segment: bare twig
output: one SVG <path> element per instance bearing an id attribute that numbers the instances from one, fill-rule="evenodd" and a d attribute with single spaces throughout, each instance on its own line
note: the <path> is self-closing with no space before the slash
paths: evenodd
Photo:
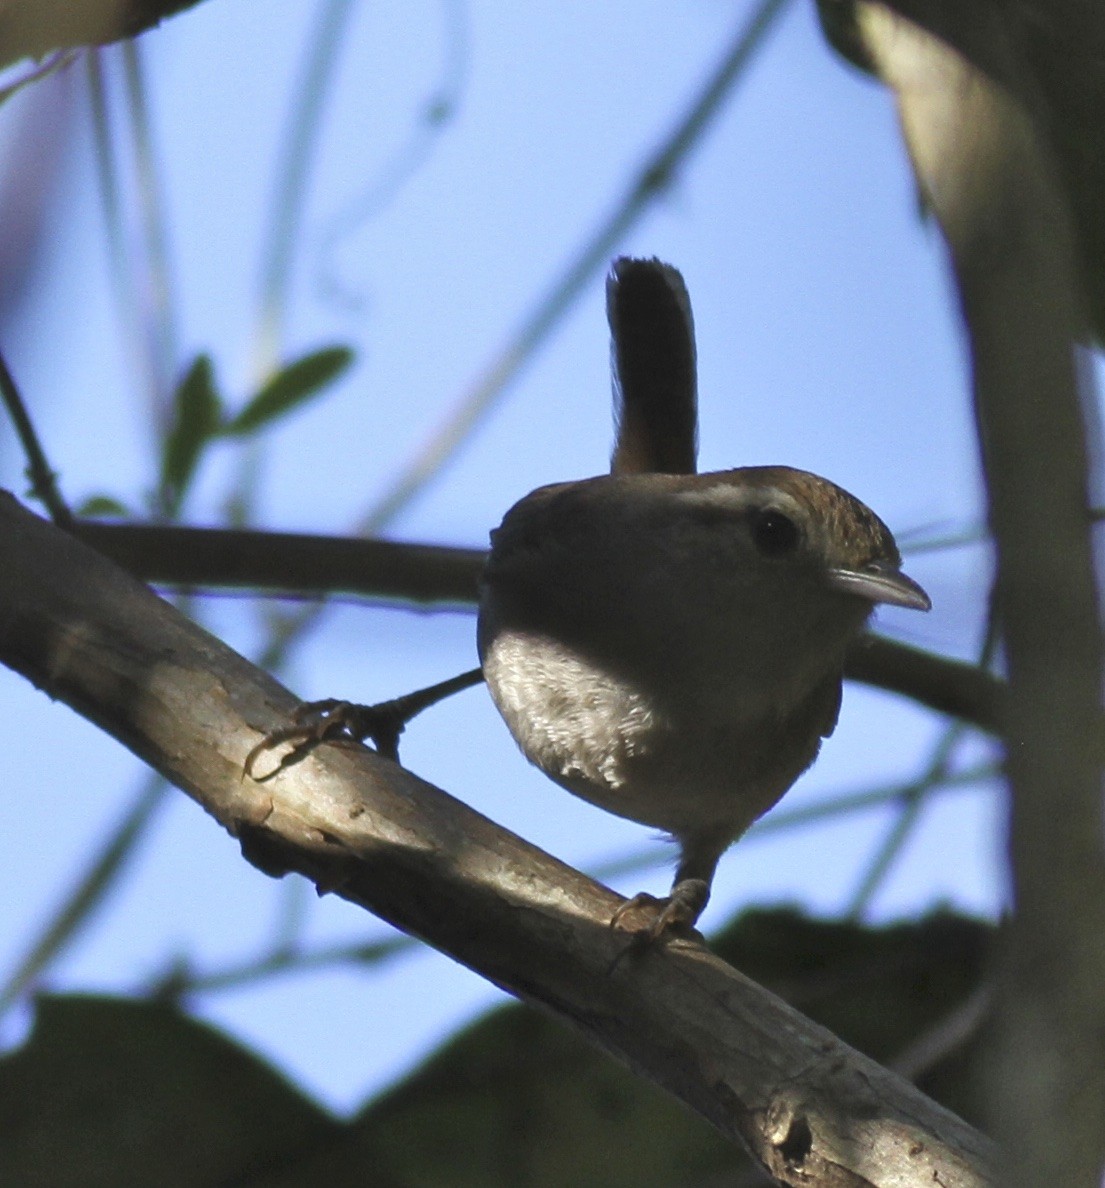
<path id="1" fill-rule="evenodd" d="M 134 210 L 141 252 L 136 273 L 137 304 L 151 387 L 149 397 L 160 439 L 167 430 L 171 416 L 170 401 L 178 364 L 176 299 L 174 295 L 165 197 L 149 106 L 148 87 L 140 43 L 128 41 L 121 46 L 122 69 L 126 101 L 127 125 L 134 163 Z"/>
<path id="2" fill-rule="evenodd" d="M 262 257 L 260 311 L 254 346 L 256 381 L 263 382 L 279 365 L 284 329 L 284 322 L 294 255 L 299 239 L 311 157 L 318 144 L 324 104 L 330 94 L 345 30 L 352 8 L 351 0 L 324 0 L 308 38 L 301 76 L 290 100 L 288 126 L 281 140 L 281 155 Z"/>
<path id="3" fill-rule="evenodd" d="M 482 550 L 319 535 L 79 521 L 72 527 L 75 534 L 146 581 L 178 588 L 214 587 L 286 593 L 308 598 L 331 594 L 352 594 L 371 600 L 410 606 L 473 607 L 485 555 Z"/>
<path id="4" fill-rule="evenodd" d="M 921 776 L 903 791 L 896 818 L 860 882 L 847 913 L 854 920 L 861 919 L 898 856 L 906 846 L 910 835 L 916 828 L 930 793 L 950 774 L 956 750 L 967 732 L 965 722 L 954 720 L 944 726 Z M 997 591 L 992 590 L 977 664 L 980 670 L 989 671 L 1000 636 L 995 604 Z"/>
<path id="5" fill-rule="evenodd" d="M 131 282 L 132 265 L 125 227 L 121 162 L 112 126 L 105 51 L 91 51 L 84 56 L 89 90 L 89 105 L 94 143 L 94 158 L 108 250 L 109 275 L 122 328 L 122 339 L 128 360 L 140 389 L 148 396 L 158 391 L 158 379 L 146 345 L 140 301 Z M 163 426 L 163 414 L 155 398 L 151 403 L 151 422 L 156 431 Z"/>
<path id="6" fill-rule="evenodd" d="M 846 918 L 857 923 L 862 920 L 875 896 L 919 821 L 930 794 L 949 774 L 956 749 L 966 732 L 962 722 L 953 721 L 943 729 L 922 774 L 904 790 L 897 803 L 895 816 L 877 851 L 865 870 L 845 911 Z"/>
<path id="7" fill-rule="evenodd" d="M 326 295 L 354 308 L 363 304 L 363 296 L 339 278 L 337 255 L 342 242 L 386 208 L 429 158 L 434 147 L 459 112 L 468 79 L 469 57 L 469 16 L 467 0 L 441 0 L 443 57 L 440 70 L 406 137 L 390 154 L 370 178 L 362 191 L 346 201 L 342 208 L 328 220 L 322 232 L 319 250 L 318 284 Z"/>
<path id="8" fill-rule="evenodd" d="M 16 430 L 27 461 L 27 472 L 31 482 L 31 492 L 46 507 L 55 523 L 68 527 L 73 517 L 57 486 L 57 474 L 50 466 L 28 410 L 4 356 L 0 352 L 0 395 Z"/>
<path id="9" fill-rule="evenodd" d="M 914 1081 L 976 1037 L 992 1015 L 993 999 L 993 987 L 987 983 L 977 987 L 960 1003 L 929 1028 L 890 1062 L 890 1066 L 901 1075 Z"/>
<path id="10" fill-rule="evenodd" d="M 48 77 L 70 65 L 77 56 L 78 50 L 61 50 L 51 54 L 40 64 L 28 70 L 26 74 L 7 85 L 0 88 L 0 105 L 4 104 L 25 88 Z"/>
<path id="11" fill-rule="evenodd" d="M 417 942 L 410 937 L 399 935 L 380 940 L 339 943 L 311 948 L 277 947 L 257 957 L 216 969 L 198 970 L 187 964 L 174 964 L 164 973 L 140 988 L 139 992 L 149 997 L 177 1002 L 195 995 L 242 988 L 259 981 L 270 981 L 274 976 L 302 974 L 340 967 L 374 967 L 396 957 L 410 953 L 417 948 Z"/>
<path id="12" fill-rule="evenodd" d="M 121 822 L 112 829 L 107 839 L 50 919 L 4 985 L 0 986 L 0 1017 L 29 990 L 87 922 L 95 909 L 100 906 L 139 839 L 145 834 L 156 810 L 164 802 L 169 786 L 158 774 L 151 772 L 147 776 L 138 795 Z"/>
<path id="13" fill-rule="evenodd" d="M 742 848 L 768 836 L 799 827 L 837 820 L 841 817 L 899 804 L 912 793 L 914 781 L 885 784 L 859 791 L 831 794 L 815 802 L 794 807 L 778 807 L 756 822 L 741 840 Z M 621 856 L 611 858 L 588 868 L 595 877 L 604 879 L 654 868 L 668 863 L 671 859 L 654 845 L 646 850 L 637 849 Z M 934 794 L 975 788 L 1000 776 L 1001 770 L 998 764 L 983 762 L 957 772 L 948 772 L 932 784 L 931 790 Z"/>

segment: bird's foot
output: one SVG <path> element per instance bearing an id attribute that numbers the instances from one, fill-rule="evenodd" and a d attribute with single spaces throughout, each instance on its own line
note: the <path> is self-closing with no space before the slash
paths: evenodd
<path id="1" fill-rule="evenodd" d="M 357 746 L 370 739 L 379 754 L 394 761 L 399 762 L 398 741 L 408 722 L 424 710 L 446 698 L 483 681 L 482 669 L 477 668 L 433 685 L 375 705 L 365 705 L 334 699 L 303 703 L 293 712 L 291 724 L 268 733 L 251 750 L 244 763 L 244 773 L 254 779 L 253 766 L 261 754 L 284 743 L 293 743 L 292 749 L 266 778 L 303 758 L 322 742 L 348 747 Z"/>
<path id="2" fill-rule="evenodd" d="M 643 928 L 626 928 L 632 935 L 635 944 L 645 945 L 654 943 L 666 934 L 681 934 L 694 933 L 694 926 L 709 900 L 709 884 L 703 879 L 683 879 L 676 883 L 667 897 L 657 897 L 647 893 L 639 893 L 622 903 L 611 918 L 610 924 L 612 928 L 624 927 L 623 922 L 627 916 L 636 913 L 647 915 L 649 921 Z"/>
<path id="3" fill-rule="evenodd" d="M 405 697 L 372 705 L 365 705 L 334 699 L 302 703 L 293 711 L 291 723 L 268 733 L 249 752 L 244 763 L 244 773 L 254 779 L 254 766 L 260 755 L 285 743 L 292 743 L 292 750 L 281 759 L 276 771 L 299 761 L 323 742 L 346 746 L 356 746 L 370 739 L 379 754 L 398 762 L 398 739 L 410 717 Z"/>

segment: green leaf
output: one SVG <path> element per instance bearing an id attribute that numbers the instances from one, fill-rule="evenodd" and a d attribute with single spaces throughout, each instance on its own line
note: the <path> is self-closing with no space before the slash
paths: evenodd
<path id="1" fill-rule="evenodd" d="M 75 510 L 75 515 L 79 518 L 128 518 L 131 514 L 130 510 L 118 499 L 105 493 L 98 493 L 86 498 Z"/>
<path id="2" fill-rule="evenodd" d="M 353 353 L 348 347 L 337 346 L 320 349 L 295 360 L 271 378 L 237 415 L 222 426 L 222 433 L 241 437 L 252 433 L 262 426 L 284 415 L 315 396 L 347 370 L 353 360 Z"/>
<path id="3" fill-rule="evenodd" d="M 164 510 L 174 512 L 178 509 L 196 470 L 203 449 L 218 432 L 222 414 L 221 401 L 215 386 L 212 361 L 207 354 L 199 354 L 179 384 L 174 399 L 174 420 L 163 446 L 160 491 Z"/>

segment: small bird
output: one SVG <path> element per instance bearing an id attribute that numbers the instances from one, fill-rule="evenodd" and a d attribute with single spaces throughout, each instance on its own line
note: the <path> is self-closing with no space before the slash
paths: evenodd
<path id="1" fill-rule="evenodd" d="M 615 923 L 636 906 L 651 908 L 651 938 L 675 926 L 692 926 L 705 906 L 719 857 L 806 771 L 838 720 L 845 652 L 880 603 L 928 611 L 930 599 L 901 569 L 899 552 L 887 526 L 859 500 L 826 479 L 780 465 L 701 474 L 624 473 L 541 487 L 515 504 L 492 534 L 479 611 L 477 639 L 483 674 L 494 701 L 525 756 L 569 792 L 620 816 L 663 830 L 678 842 L 681 858 L 667 899 L 636 896 L 620 908 Z"/>
<path id="2" fill-rule="evenodd" d="M 477 634 L 480 668 L 374 707 L 331 700 L 303 704 L 289 725 L 262 738 L 245 760 L 248 775 L 258 755 L 285 741 L 302 747 L 373 739 L 381 753 L 398 760 L 398 737 L 409 720 L 438 700 L 483 681 L 526 758 L 569 791 L 615 814 L 667 831 L 680 846 L 680 859 L 669 897 L 633 896 L 614 914 L 613 925 L 638 906 L 652 912 L 645 940 L 695 922 L 705 907 L 719 856 L 787 791 L 813 760 L 838 720 L 845 653 L 880 603 L 928 611 L 929 596 L 900 569 L 900 554 L 887 526 L 859 500 L 826 479 L 781 465 L 695 474 L 697 430 L 696 348 L 689 295 L 679 271 L 657 259 L 616 259 L 606 285 L 612 343 L 616 436 L 609 475 L 541 487 L 513 505 L 492 537 L 481 585 Z"/>

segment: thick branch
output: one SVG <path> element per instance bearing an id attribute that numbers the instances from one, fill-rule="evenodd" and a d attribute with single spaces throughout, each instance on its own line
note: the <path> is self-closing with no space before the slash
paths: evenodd
<path id="1" fill-rule="evenodd" d="M 1105 883 L 1099 730 L 1102 652 L 1088 510 L 1086 438 L 1074 343 L 1085 328 L 1070 211 L 1030 73 L 1018 57 L 1002 15 L 990 6 L 973 5 L 968 19 L 948 5 L 918 5 L 943 16 L 942 39 L 877 2 L 858 5 L 859 24 L 870 58 L 896 92 L 902 124 L 920 187 L 939 221 L 949 247 L 971 349 L 975 403 L 998 566 L 998 590 L 1010 676 L 1005 712 L 1012 797 L 1009 840 L 1015 911 L 997 997 L 1001 1034 L 993 1083 L 1000 1122 L 1012 1156 L 1011 1181 L 1023 1185 L 1099 1185 L 1105 1153 L 1105 948 Z"/>
<path id="2" fill-rule="evenodd" d="M 741 1139 L 782 1184 L 975 1187 L 987 1183 L 988 1144 L 969 1127 L 688 940 L 628 954 L 625 936 L 607 926 L 618 900 L 611 892 L 542 853 L 411 774 L 370 752 L 323 747 L 263 784 L 242 777 L 242 761 L 260 735 L 284 723 L 296 699 L 95 552 L 5 498 L 0 499 L 0 530 L 5 562 L 0 568 L 0 659 L 103 727 L 186 791 L 238 838 L 250 860 L 274 875 L 294 870 L 445 951 L 494 982 L 570 1023 L 644 1075 L 665 1086 L 732 1139 Z"/>

